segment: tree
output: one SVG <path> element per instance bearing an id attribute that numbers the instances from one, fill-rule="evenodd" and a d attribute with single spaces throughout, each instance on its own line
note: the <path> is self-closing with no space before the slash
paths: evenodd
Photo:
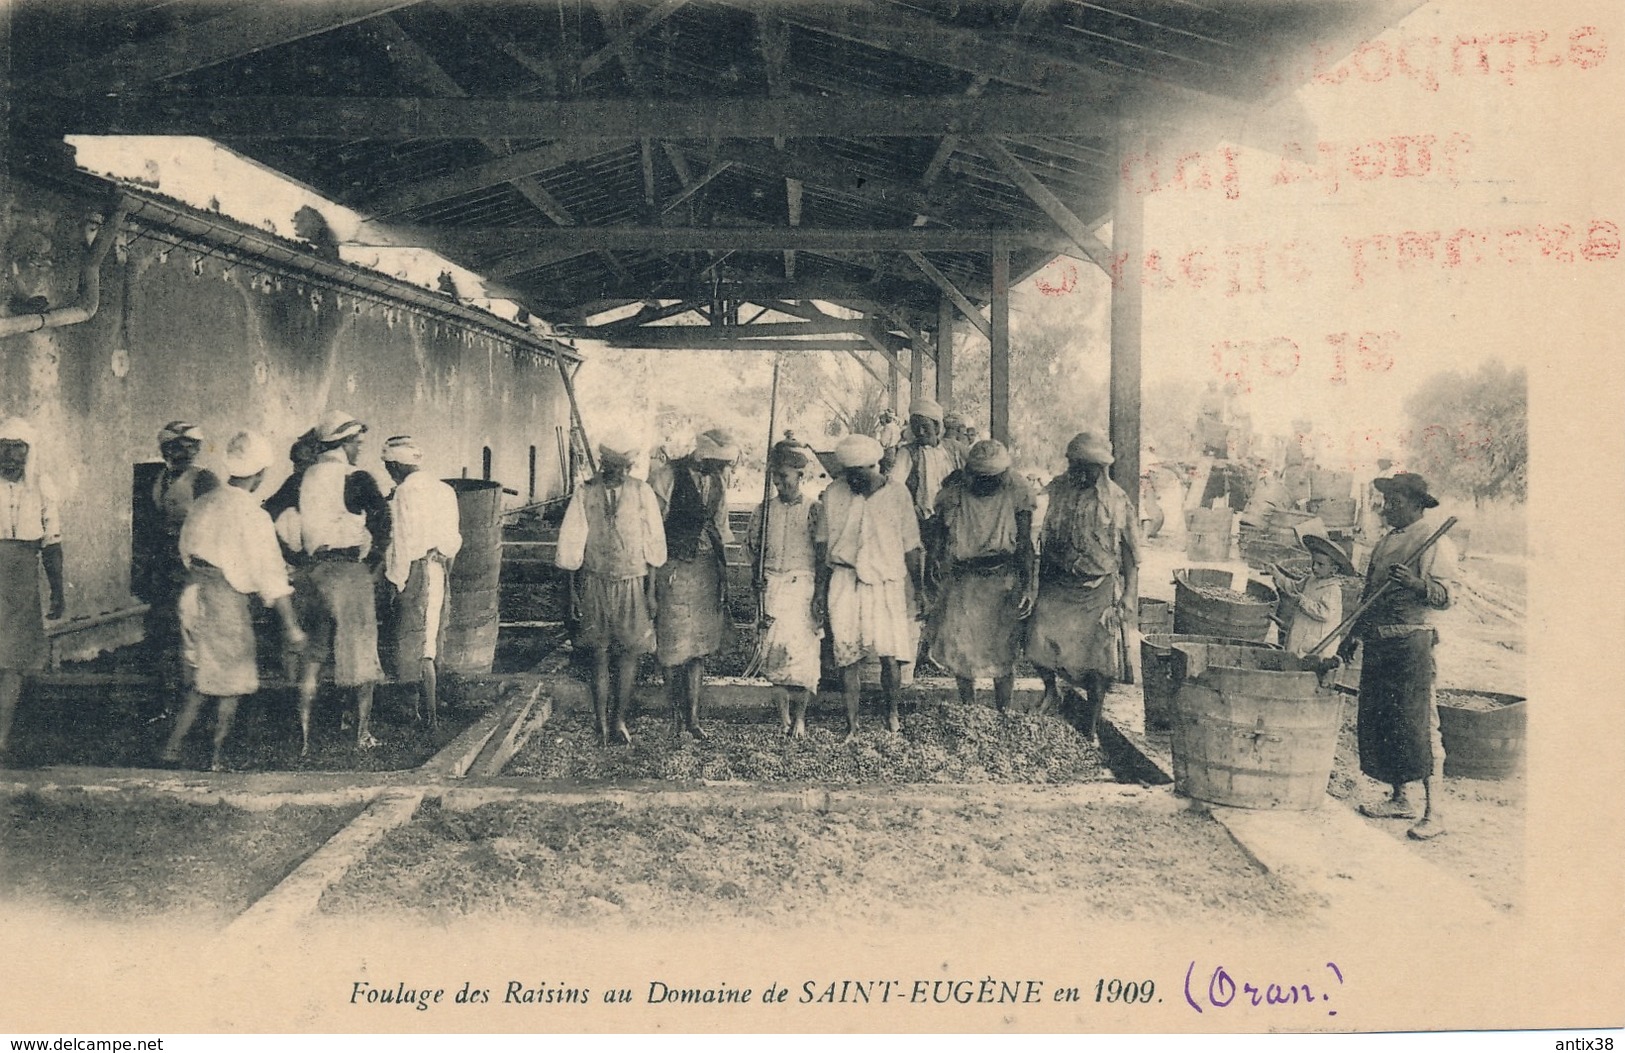
<path id="1" fill-rule="evenodd" d="M 1411 468 L 1428 479 L 1439 491 L 1473 499 L 1475 506 L 1502 496 L 1524 501 L 1527 488 L 1527 374 L 1525 368 L 1509 369 L 1496 359 L 1470 374 L 1453 371 L 1438 373 L 1404 403 L 1411 424 L 1404 441 Z"/>

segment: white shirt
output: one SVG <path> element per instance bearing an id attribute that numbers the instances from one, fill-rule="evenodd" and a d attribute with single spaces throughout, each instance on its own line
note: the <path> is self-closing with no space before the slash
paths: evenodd
<path id="1" fill-rule="evenodd" d="M 49 478 L 26 470 L 18 483 L 0 479 L 0 539 L 38 541 L 45 545 L 58 544 L 62 541 L 59 505 L 56 489 Z"/>
<path id="2" fill-rule="evenodd" d="M 344 549 L 359 547 L 364 556 L 370 551 L 372 540 L 363 514 L 349 512 L 345 503 L 345 480 L 354 469 L 342 448 L 324 452 L 306 471 L 301 481 L 298 520 L 304 551 L 313 554 L 323 548 Z"/>
<path id="3" fill-rule="evenodd" d="M 462 544 L 456 495 L 450 486 L 418 469 L 397 485 L 390 499 L 393 531 L 384 564 L 385 576 L 401 591 L 405 589 L 412 564 L 435 549 L 448 559 L 457 556 Z"/>
<path id="4" fill-rule="evenodd" d="M 270 517 L 250 492 L 228 484 L 219 487 L 194 502 L 180 533 L 179 549 L 182 560 L 190 567 L 194 558 L 203 560 L 219 569 L 232 587 L 242 594 L 258 594 L 267 606 L 293 593 Z"/>

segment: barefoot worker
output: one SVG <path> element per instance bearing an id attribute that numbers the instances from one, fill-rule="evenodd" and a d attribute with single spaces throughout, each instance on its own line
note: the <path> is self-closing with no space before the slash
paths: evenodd
<path id="1" fill-rule="evenodd" d="M 1108 440 L 1084 431 L 1073 438 L 1066 449 L 1068 469 L 1047 486 L 1048 503 L 1040 543 L 1039 593 L 1028 629 L 1026 652 L 1045 682 L 1042 710 L 1052 710 L 1059 704 L 1058 676 L 1083 689 L 1087 703 L 1082 722 L 1086 736 L 1093 742 L 1108 685 L 1123 675 L 1120 637 L 1129 597 L 1137 595 L 1138 566 L 1141 556 L 1135 511 L 1125 492 L 1107 476 L 1107 467 L 1115 460 Z"/>
<path id="2" fill-rule="evenodd" d="M 322 667 L 331 661 L 335 686 L 354 691 L 358 748 L 369 749 L 379 745 L 369 726 L 375 686 L 384 677 L 379 659 L 373 571 L 389 544 L 389 507 L 373 475 L 356 466 L 367 425 L 339 409 L 325 414 L 317 430 L 323 451 L 302 477 L 297 511 L 301 548 L 313 560 L 308 577 L 311 589 L 310 642 L 299 689 L 299 711 L 302 734 L 302 755 L 308 751 L 310 720 Z"/>
<path id="3" fill-rule="evenodd" d="M 707 738 L 699 723 L 705 657 L 719 649 L 729 628 L 725 598 L 725 545 L 733 540 L 726 516 L 727 469 L 738 459 L 739 451 L 728 432 L 716 428 L 701 434 L 691 454 L 651 470 L 649 484 L 661 503 L 668 560 L 657 578 L 658 611 L 656 621 L 657 658 L 665 670 L 666 687 L 679 734 L 684 726 L 697 739 Z"/>
<path id="4" fill-rule="evenodd" d="M 1368 566 L 1362 601 L 1391 581 L 1383 595 L 1358 619 L 1337 652 L 1345 661 L 1352 658 L 1357 644 L 1363 645 L 1357 725 L 1361 771 L 1391 786 L 1391 795 L 1381 803 L 1362 805 L 1360 811 L 1369 817 L 1411 819 L 1417 816 L 1407 792 L 1407 783 L 1422 781 L 1425 803 L 1421 818 L 1407 833 L 1414 839 L 1429 839 L 1445 832 L 1436 790 L 1443 757 L 1434 693 L 1436 629 L 1430 623 L 1434 612 L 1450 608 L 1457 553 L 1447 535 L 1423 552 L 1422 546 L 1437 528 L 1424 513 L 1438 504 L 1420 475 L 1400 473 L 1373 482 L 1383 499 L 1381 517 L 1391 530 L 1376 542 Z"/>
<path id="5" fill-rule="evenodd" d="M 879 473 L 882 446 L 870 436 L 848 435 L 834 451 L 842 473 L 822 494 L 815 524 L 818 572 L 817 599 L 820 622 L 828 620 L 836 664 L 841 668 L 849 741 L 857 731 L 861 662 L 870 655 L 880 658 L 882 691 L 887 707 L 886 728 L 895 732 L 901 728 L 897 707 L 900 682 L 898 662 L 912 657 L 913 637 L 910 624 L 923 615 L 923 558 L 918 524 L 908 490 Z M 911 609 L 905 585 L 912 581 L 916 599 Z"/>
<path id="6" fill-rule="evenodd" d="M 248 597 L 255 595 L 280 616 L 286 647 L 300 650 L 306 640 L 293 612 L 289 580 L 271 518 L 253 495 L 273 457 L 267 441 L 254 433 L 239 432 L 227 445 L 225 462 L 229 484 L 211 491 L 194 502 L 178 539 L 178 553 L 189 576 L 177 602 L 183 656 L 188 672 L 185 701 L 161 757 L 174 764 L 206 696 L 219 702 L 210 770 L 223 770 L 223 752 L 240 699 L 259 690 L 256 644 Z"/>
<path id="7" fill-rule="evenodd" d="M 50 593 L 49 619 L 61 619 L 65 610 L 61 523 L 56 487 L 37 467 L 37 438 L 30 424 L 14 417 L 0 422 L 0 753 L 5 752 L 25 672 L 44 668 L 47 650 L 39 593 L 39 575 L 42 564 Z"/>
<path id="8" fill-rule="evenodd" d="M 935 611 L 931 660 L 955 676 L 961 702 L 973 703 L 975 678 L 993 678 L 995 705 L 1002 714 L 1010 705 L 1014 679 L 1014 665 L 1021 641 L 1022 621 L 1033 609 L 1035 586 L 1032 522 L 1034 499 L 1025 481 L 1011 469 L 1011 457 L 1003 443 L 988 439 L 970 448 L 967 467 L 948 476 L 937 498 L 933 541 L 938 565 L 944 568 L 943 598 Z"/>
<path id="9" fill-rule="evenodd" d="M 395 591 L 393 626 L 397 683 L 418 683 L 418 698 L 414 705 L 414 720 L 420 718 L 420 706 L 426 708 L 430 728 L 437 727 L 438 689 L 438 656 L 443 645 L 450 609 L 448 575 L 462 544 L 456 493 L 446 483 L 420 470 L 425 453 L 410 435 L 387 438 L 382 451 L 383 464 L 396 485 L 389 498 L 391 535 L 383 572 Z"/>
<path id="10" fill-rule="evenodd" d="M 144 647 L 153 671 L 162 677 L 166 690 L 164 705 L 167 713 L 172 692 L 186 688 L 186 669 L 182 661 L 177 606 L 178 598 L 189 579 L 178 552 L 178 539 L 195 501 L 217 488 L 220 482 L 213 472 L 195 463 L 204 443 L 204 434 L 196 424 L 179 420 L 165 424 L 157 439 L 164 466 L 147 495 L 151 503 L 139 520 L 149 527 L 131 541 L 138 550 L 139 571 L 132 583 L 132 592 L 149 604 L 144 619 Z"/>
<path id="11" fill-rule="evenodd" d="M 598 474 L 573 494 L 561 526 L 556 558 L 558 567 L 573 572 L 572 591 L 579 601 L 580 623 L 575 642 L 591 649 L 594 658 L 593 691 L 596 725 L 601 744 L 608 744 L 611 734 L 622 743 L 631 743 L 628 725 L 640 657 L 655 650 L 653 572 L 666 562 L 667 548 L 659 504 L 648 484 L 629 475 L 639 444 L 610 438 L 599 445 Z M 612 658 L 614 662 L 613 715 L 609 712 Z"/>
<path id="12" fill-rule="evenodd" d="M 746 537 L 754 566 L 762 566 L 762 577 L 754 583 L 763 600 L 766 622 L 759 650 L 762 660 L 762 675 L 774 685 L 783 730 L 794 737 L 805 737 L 805 715 L 810 694 L 817 689 L 820 673 L 821 624 L 815 610 L 816 558 L 814 536 L 816 505 L 801 494 L 803 478 L 809 461 L 804 449 L 792 442 L 779 442 L 770 451 L 768 466 L 776 493 L 754 511 Z"/>

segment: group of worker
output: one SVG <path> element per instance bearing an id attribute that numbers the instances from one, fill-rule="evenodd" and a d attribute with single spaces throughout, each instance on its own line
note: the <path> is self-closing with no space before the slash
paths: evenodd
<path id="1" fill-rule="evenodd" d="M 890 448 L 878 437 L 851 433 L 834 448 L 838 473 L 815 501 L 802 492 L 814 455 L 789 440 L 772 446 L 767 463 L 774 493 L 753 512 L 746 536 L 763 616 L 757 656 L 762 673 L 778 689 L 780 720 L 786 735 L 805 736 L 807 701 L 820 682 L 822 639 L 827 632 L 844 693 L 847 739 L 856 736 L 862 664 L 877 659 L 888 730 L 899 731 L 900 666 L 925 655 L 956 678 L 962 699 L 971 701 L 977 678 L 992 678 L 997 708 L 1010 707 L 1016 658 L 1024 649 L 1045 682 L 1043 709 L 1059 708 L 1062 678 L 1084 692 L 1082 726 L 1093 735 L 1108 684 L 1123 675 L 1126 607 L 1137 590 L 1140 543 L 1129 497 L 1107 475 L 1113 452 L 1104 437 L 1084 431 L 1067 446 L 1068 470 L 1048 484 L 1048 511 L 1035 538 L 1033 493 L 1001 441 L 978 441 L 963 451 L 946 440 L 946 415 L 935 401 L 919 398 L 910 405 L 907 438 Z M 630 476 L 636 444 L 609 439 L 600 444 L 598 473 L 571 500 L 561 531 L 557 563 L 573 573 L 579 616 L 578 642 L 592 650 L 595 721 L 601 741 L 631 742 L 628 722 L 639 656 L 653 651 L 663 669 L 675 727 L 703 739 L 700 717 L 703 659 L 721 645 L 727 623 L 724 546 L 732 540 L 725 503 L 726 473 L 740 453 L 729 434 L 715 429 L 702 435 L 690 455 L 654 465 L 648 484 Z"/>
<path id="2" fill-rule="evenodd" d="M 368 425 L 337 409 L 297 440 L 288 453 L 294 469 L 285 483 L 263 503 L 256 494 L 276 458 L 265 437 L 241 430 L 226 441 L 218 474 L 197 463 L 206 438 L 198 425 L 181 419 L 165 425 L 157 437 L 164 464 L 136 518 L 149 525 L 132 537 L 139 568 L 131 587 L 147 604 L 145 648 L 166 685 L 184 698 L 160 757 L 174 764 L 206 699 L 218 701 L 211 767 L 220 770 L 238 703 L 260 687 L 253 599 L 276 612 L 282 646 L 297 677 L 302 754 L 309 751 L 312 713 L 322 670 L 330 665 L 334 683 L 352 694 L 358 748 L 377 746 L 370 719 L 375 685 L 384 678 L 379 646 L 380 622 L 388 628 L 397 679 L 419 686 L 415 708 L 437 723 L 437 662 L 450 608 L 447 575 L 461 544 L 456 496 L 448 485 L 419 470 L 425 453 L 410 435 L 393 436 L 382 445 L 383 462 L 395 486 L 387 495 L 357 462 Z M 24 672 L 41 668 L 46 652 L 36 582 L 42 563 L 51 596 L 48 618 L 60 618 L 64 610 L 60 515 L 56 489 L 31 463 L 37 437 L 26 421 L 0 421 L 0 616 L 0 751 L 6 747 Z"/>

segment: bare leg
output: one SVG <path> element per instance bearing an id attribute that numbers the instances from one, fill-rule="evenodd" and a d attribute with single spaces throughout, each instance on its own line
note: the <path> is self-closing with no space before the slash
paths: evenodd
<path id="1" fill-rule="evenodd" d="M 423 658 L 420 664 L 421 675 L 419 691 L 421 699 L 427 709 L 429 726 L 431 730 L 438 728 L 438 680 L 437 659 Z"/>
<path id="2" fill-rule="evenodd" d="M 611 689 L 610 678 L 610 664 L 607 646 L 594 647 L 594 667 L 592 684 L 595 721 L 595 729 L 601 745 L 607 745 L 609 741 L 608 707 Z"/>
<path id="3" fill-rule="evenodd" d="M 851 742 L 857 734 L 861 670 L 861 662 L 843 667 L 841 672 L 843 693 L 847 714 L 847 733 L 842 742 Z"/>
<path id="4" fill-rule="evenodd" d="M 887 730 L 895 733 L 901 731 L 901 724 L 898 712 L 898 694 L 900 690 L 900 673 L 897 660 L 891 657 L 882 657 L 880 661 L 881 667 L 881 686 L 887 709 L 886 724 Z"/>
<path id="5" fill-rule="evenodd" d="M 1419 840 L 1424 840 L 1439 836 L 1446 831 L 1438 805 L 1438 798 L 1442 788 L 1435 786 L 1436 780 L 1430 776 L 1422 781 L 1424 792 L 1424 811 L 1421 820 L 1407 832 L 1409 837 Z"/>
<path id="6" fill-rule="evenodd" d="M 700 725 L 700 702 L 704 669 L 704 658 L 694 658 L 687 663 L 686 670 L 687 692 L 687 730 L 695 738 L 702 741 L 709 738 Z"/>
<path id="7" fill-rule="evenodd" d="M 793 717 L 793 723 L 788 733 L 794 738 L 805 738 L 806 734 L 805 718 L 809 700 L 810 692 L 803 688 L 790 688 Z"/>
<path id="8" fill-rule="evenodd" d="M 772 689 L 779 716 L 781 731 L 788 736 L 791 730 L 790 697 L 792 692 L 797 690 L 788 686 L 777 685 Z"/>
<path id="9" fill-rule="evenodd" d="M 378 740 L 370 733 L 370 717 L 375 685 L 369 682 L 356 686 L 357 715 L 357 747 L 363 749 L 369 749 L 379 745 Z"/>
<path id="10" fill-rule="evenodd" d="M 629 746 L 632 741 L 627 722 L 634 716 L 634 693 L 640 656 L 635 653 L 623 650 L 619 654 L 616 669 L 615 698 L 615 710 L 613 720 L 613 736 Z"/>
<path id="11" fill-rule="evenodd" d="M 1084 676 L 1083 686 L 1085 698 L 1085 708 L 1080 718 L 1084 737 L 1091 742 L 1097 742 L 1099 721 L 1102 712 L 1107 683 L 1106 679 L 1098 674 L 1091 673 Z"/>
<path id="12" fill-rule="evenodd" d="M 165 762 L 179 761 L 181 748 L 197 717 L 203 702 L 203 696 L 194 690 L 186 693 L 181 711 L 174 726 L 161 756 Z"/>
<path id="13" fill-rule="evenodd" d="M 956 677 L 959 701 L 963 704 L 968 705 L 974 704 L 975 700 L 974 686 L 974 679 L 967 677 Z"/>
<path id="14" fill-rule="evenodd" d="M 317 691 L 320 667 L 312 662 L 305 662 L 303 668 L 300 681 L 298 700 L 298 707 L 302 736 L 301 756 L 307 756 L 309 751 L 310 728 L 313 706 Z"/>
<path id="15" fill-rule="evenodd" d="M 1038 667 L 1037 669 L 1044 685 L 1044 692 L 1037 712 L 1043 714 L 1051 714 L 1059 711 L 1061 699 L 1057 675 L 1054 670 Z"/>
<path id="16" fill-rule="evenodd" d="M 0 751 L 4 751 L 8 745 L 9 737 L 20 695 L 22 683 L 22 673 L 17 670 L 0 670 Z"/>
<path id="17" fill-rule="evenodd" d="M 683 666 L 664 666 L 665 691 L 674 722 L 673 726 L 674 736 L 680 738 L 683 730 L 684 703 L 683 698 L 686 686 Z"/>
<path id="18" fill-rule="evenodd" d="M 1010 673 L 999 677 L 994 678 L 993 687 L 997 712 L 1004 713 L 1010 711 L 1013 694 L 1014 674 Z"/>
<path id="19" fill-rule="evenodd" d="M 218 700 L 218 711 L 213 743 L 213 751 L 211 761 L 211 771 L 225 771 L 222 756 L 224 743 L 229 735 L 239 702 L 239 696 L 221 696 Z M 196 695 L 195 691 L 189 695 Z"/>

